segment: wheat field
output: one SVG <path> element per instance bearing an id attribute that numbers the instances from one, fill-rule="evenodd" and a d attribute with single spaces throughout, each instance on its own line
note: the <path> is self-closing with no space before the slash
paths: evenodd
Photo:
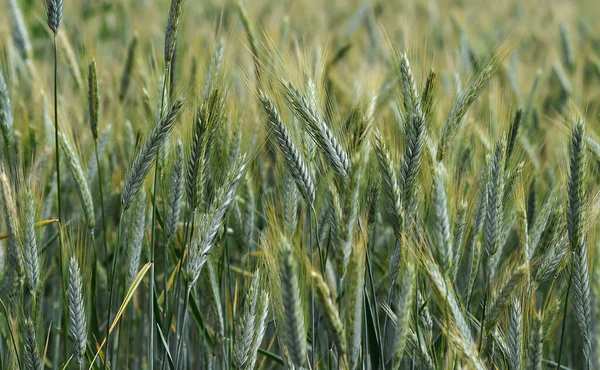
<path id="1" fill-rule="evenodd" d="M 0 27 L 0 368 L 9 370 L 116 369 L 417 369 L 600 369 L 600 277 L 597 273 L 600 200 L 600 4 L 593 0 L 412 0 L 259 0 L 1 0 Z"/>

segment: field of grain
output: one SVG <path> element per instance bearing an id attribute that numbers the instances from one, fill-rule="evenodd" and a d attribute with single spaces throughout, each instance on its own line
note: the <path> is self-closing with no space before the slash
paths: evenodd
<path id="1" fill-rule="evenodd" d="M 170 370 L 177 369 L 449 369 L 600 369 L 600 304 L 599 245 L 600 183 L 600 5 L 597 1 L 515 0 L 331 0 L 1 0 L 0 21 L 0 368 L 9 370 L 116 369 Z"/>

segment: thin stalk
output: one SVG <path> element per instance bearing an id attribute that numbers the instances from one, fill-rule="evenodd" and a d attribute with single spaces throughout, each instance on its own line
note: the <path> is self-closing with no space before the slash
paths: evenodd
<path id="1" fill-rule="evenodd" d="M 103 182 L 101 166 L 100 164 L 98 151 L 97 140 L 94 140 L 94 147 L 97 169 L 98 180 L 100 200 L 102 221 L 103 233 L 103 240 L 105 259 L 105 265 L 108 265 L 108 255 L 107 238 L 108 236 L 106 230 L 105 214 L 103 194 Z"/>
<path id="2" fill-rule="evenodd" d="M 109 294 L 109 298 L 108 315 L 106 327 L 106 347 L 106 355 L 104 363 L 104 370 L 106 370 L 109 359 L 110 349 L 110 331 L 112 311 L 112 306 L 114 293 L 116 273 L 116 263 L 118 259 L 120 250 L 121 238 L 121 225 L 124 214 L 123 209 L 119 218 L 119 223 L 117 241 L 115 252 L 112 263 Z"/>
<path id="3" fill-rule="evenodd" d="M 380 325 L 378 310 L 379 304 L 378 306 L 373 279 L 372 268 L 371 264 L 370 255 L 369 249 L 367 247 L 366 255 L 367 271 L 369 278 L 369 286 L 374 302 L 374 303 L 371 307 L 371 309 L 375 318 L 376 329 L 375 334 L 379 343 L 380 351 L 379 355 L 380 357 L 380 368 L 383 368 L 385 359 L 381 336 Z M 373 236 L 371 235 L 370 239 L 373 239 Z"/>
<path id="4" fill-rule="evenodd" d="M 126 368 L 130 368 L 129 363 L 130 353 L 130 349 L 131 341 L 128 339 L 132 337 L 131 334 L 131 327 L 132 329 L 131 323 L 135 318 L 135 312 L 133 307 L 131 308 L 132 315 L 131 319 L 127 321 L 126 328 L 126 333 L 127 342 L 126 346 L 127 346 L 126 350 L 125 365 Z"/>
<path id="5" fill-rule="evenodd" d="M 418 354 L 418 349 L 417 349 L 420 344 L 419 315 L 419 269 L 417 266 L 415 273 L 415 281 L 414 316 L 415 324 L 416 342 L 414 351 L 413 356 L 411 359 L 411 370 L 414 370 L 415 361 L 412 359 L 416 359 Z"/>
<path id="6" fill-rule="evenodd" d="M 315 354 L 317 346 L 318 328 L 315 321 L 315 294 L 313 293 L 311 296 L 311 322 L 312 328 L 311 332 L 312 338 L 311 365 L 315 368 Z M 307 218 L 309 226 L 308 245 L 308 249 L 311 254 L 311 264 L 315 265 L 314 264 L 314 256 L 312 242 L 312 228 L 311 213 L 310 210 L 307 214 Z M 315 280 L 311 279 L 311 291 L 315 292 L 314 281 Z M 325 269 L 322 262 L 322 257 L 321 257 L 322 273 L 325 274 Z M 319 253 L 320 256 L 322 255 Z"/>
<path id="7" fill-rule="evenodd" d="M 313 233 L 313 220 L 315 225 L 314 232 L 315 242 L 317 246 L 317 252 L 319 256 L 319 260 L 321 267 L 321 272 L 325 277 L 326 271 L 326 260 L 327 256 L 323 257 L 322 249 L 319 241 L 318 224 L 318 219 L 315 208 L 311 205 L 308 213 L 307 214 L 309 226 L 309 248 L 311 251 L 311 258 L 314 258 Z M 320 322 L 320 312 L 317 307 L 316 313 L 315 310 L 315 295 L 314 280 L 311 278 L 311 287 L 313 294 L 311 294 L 312 314 L 313 331 L 312 332 L 312 341 L 311 362 L 316 365 L 314 357 L 316 351 L 318 356 L 319 325 L 315 325 L 315 316 L 317 319 L 317 323 Z M 314 265 L 314 261 L 310 262 Z"/>
<path id="8" fill-rule="evenodd" d="M 57 45 L 56 32 L 53 39 L 54 57 L 54 108 L 55 130 L 55 158 L 57 173 L 56 179 L 57 191 L 57 197 L 58 213 L 57 217 L 58 221 L 59 235 L 58 239 L 59 243 L 59 263 L 61 267 L 62 277 L 61 281 L 65 284 L 65 271 L 63 267 L 62 252 L 62 238 L 60 237 L 61 231 L 62 205 L 60 196 L 61 192 L 60 182 L 60 163 L 58 135 L 58 68 Z M 66 330 L 63 330 L 62 336 L 64 353 L 66 359 L 68 356 L 68 335 Z M 67 322 L 68 313 L 66 305 L 63 305 L 63 322 Z M 65 289 L 63 289 L 63 301 L 66 301 Z"/>
<path id="9" fill-rule="evenodd" d="M 219 288 L 221 289 L 222 296 L 225 297 L 225 307 L 227 307 L 227 288 L 225 278 L 226 280 L 225 272 L 225 268 L 226 250 L 223 250 L 222 256 L 219 267 L 219 273 L 221 280 L 222 284 Z M 229 369 L 226 358 L 230 347 L 230 342 L 224 338 L 223 341 L 222 350 L 223 366 L 224 369 Z M 230 328 L 227 311 L 225 313 L 226 317 L 224 323 L 224 331 L 227 335 L 231 334 L 229 332 Z"/>
<path id="10" fill-rule="evenodd" d="M 181 271 L 183 267 L 183 254 L 182 259 L 180 263 L 175 282 L 175 287 L 168 314 L 169 315 L 164 326 L 166 328 L 170 328 L 172 323 L 173 317 L 173 313 L 175 309 L 175 302 L 179 299 L 179 295 L 181 276 Z M 185 227 L 184 236 L 184 251 L 188 241 L 192 239 L 193 233 L 193 227 L 189 227 L 190 224 L 194 225 L 195 214 L 193 210 L 191 210 L 191 214 Z M 161 370 L 165 369 L 166 362 L 166 358 L 167 354 L 165 349 L 161 366 Z M 167 337 L 166 342 L 169 343 L 170 338 L 172 330 L 167 330 Z M 166 299 L 166 293 L 165 295 L 165 301 Z"/>
<path id="11" fill-rule="evenodd" d="M 387 335 L 388 322 L 389 318 L 388 315 L 385 315 L 384 325 L 382 337 L 381 342 L 381 346 L 384 348 Z M 392 297 L 393 289 L 395 285 L 395 281 L 391 281 L 390 284 L 388 291 L 387 298 L 387 303 L 391 308 L 392 306 Z M 398 247 L 398 241 L 396 238 L 394 249 Z M 385 358 L 382 358 L 382 360 L 385 364 Z"/>
<path id="12" fill-rule="evenodd" d="M 153 185 L 152 206 L 151 236 L 150 250 L 151 249 L 150 261 L 152 264 L 150 268 L 150 279 L 149 290 L 150 290 L 148 306 L 149 312 L 150 331 L 149 340 L 149 369 L 153 370 L 154 352 L 154 305 L 153 307 L 154 300 L 155 270 L 154 272 L 155 250 L 156 237 L 155 233 L 156 201 L 156 194 L 158 182 L 158 174 L 159 170 L 158 161 L 160 148 L 157 152 L 157 159 L 155 166 Z"/>
<path id="13" fill-rule="evenodd" d="M 489 274 L 488 270 L 490 266 L 489 265 L 489 261 L 486 262 L 484 267 L 486 272 L 485 274 L 486 278 L 484 295 L 482 307 L 482 311 L 480 325 L 480 335 L 479 340 L 478 351 L 482 352 L 481 351 L 483 347 L 485 326 L 486 312 L 487 308 L 487 304 L 489 293 L 489 284 L 490 286 L 489 278 Z M 487 258 L 491 261 L 491 256 Z"/>
<path id="14" fill-rule="evenodd" d="M 561 331 L 560 343 L 559 348 L 559 352 L 556 369 L 559 370 L 561 367 L 562 352 L 562 348 L 564 343 L 564 339 L 566 324 L 568 308 L 568 304 L 569 300 L 571 284 L 572 284 L 573 274 L 574 269 L 571 265 L 571 271 L 567 289 L 564 307 L 563 312 L 563 317 Z"/>
<path id="15" fill-rule="evenodd" d="M 154 366 L 154 321 L 154 297 L 155 275 L 155 270 L 154 266 L 155 258 L 156 232 L 155 233 L 156 207 L 156 194 L 158 186 L 159 161 L 160 155 L 160 148 L 158 148 L 156 157 L 153 183 L 152 206 L 151 233 L 150 252 L 150 259 L 152 264 L 150 268 L 150 289 L 148 309 L 149 313 L 150 331 L 148 340 L 149 342 L 149 365 L 148 369 L 153 370 Z M 168 63 L 165 68 L 165 72 L 160 100 L 159 116 L 163 116 L 164 100 L 165 92 L 168 84 L 169 68 Z"/>
<path id="16" fill-rule="evenodd" d="M 188 307 L 189 303 L 189 299 L 192 287 L 192 285 L 188 284 L 186 291 L 184 303 L 184 307 L 182 323 L 180 329 L 180 334 L 178 339 L 178 343 L 175 362 L 175 368 L 180 370 L 180 362 L 183 343 L 183 331 L 186 325 Z"/>
<path id="17" fill-rule="evenodd" d="M 231 274 L 231 270 L 229 253 L 229 249 L 227 239 L 225 239 L 224 253 L 227 261 L 227 269 L 226 282 L 225 289 L 229 288 L 230 301 L 232 305 L 234 301 L 232 284 L 233 280 Z M 230 335 L 233 337 L 235 336 L 235 313 L 232 307 L 232 316 L 231 314 L 232 319 L 230 327 L 231 333 Z M 229 360 L 232 356 L 233 350 L 233 345 L 235 338 L 229 342 L 228 356 Z M 232 361 L 228 361 L 228 364 L 232 365 Z M 225 224 L 225 230 L 227 230 L 227 224 Z"/>
<path id="18" fill-rule="evenodd" d="M 57 89 L 58 75 L 57 41 L 57 40 L 55 34 L 54 39 L 54 107 L 55 129 L 55 157 L 57 172 L 56 182 L 57 186 L 57 192 L 58 214 L 57 219 L 61 222 L 62 212 L 62 207 L 60 193 L 61 195 L 60 180 L 60 170 L 58 132 L 58 92 L 57 94 L 58 88 Z"/>

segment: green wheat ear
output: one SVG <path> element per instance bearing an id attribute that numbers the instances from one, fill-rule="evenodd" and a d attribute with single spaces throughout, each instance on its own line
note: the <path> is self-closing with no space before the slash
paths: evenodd
<path id="1" fill-rule="evenodd" d="M 69 319 L 69 327 L 73 342 L 74 342 L 76 358 L 79 363 L 83 362 L 87 345 L 87 327 L 84 301 L 83 294 L 83 283 L 80 268 L 76 258 L 72 256 L 69 262 L 69 275 L 67 297 L 68 295 Z"/>
<path id="2" fill-rule="evenodd" d="M 58 29 L 62 21 L 63 15 L 63 0 L 45 0 L 46 10 L 46 14 L 47 24 L 54 34 L 55 36 L 58 32 Z"/>
<path id="3" fill-rule="evenodd" d="M 14 139 L 13 136 L 13 121 L 12 110 L 8 86 L 6 80 L 1 70 L 0 73 L 0 130 L 2 133 L 3 138 L 7 146 L 11 146 Z"/>
<path id="4" fill-rule="evenodd" d="M 304 365 L 306 361 L 306 332 L 303 312 L 297 273 L 298 273 L 297 263 L 292 252 L 291 247 L 286 240 L 282 240 L 280 248 L 279 269 L 279 275 L 282 295 L 281 300 L 283 304 L 283 329 L 284 341 L 292 361 L 294 365 L 300 367 Z"/>
<path id="5" fill-rule="evenodd" d="M 138 152 L 127 175 L 123 188 L 122 195 L 122 205 L 124 210 L 128 209 L 150 170 L 152 164 L 156 159 L 156 155 L 160 146 L 165 143 L 184 107 L 184 100 L 180 98 L 174 101 L 169 107 L 167 113 L 162 117 L 146 139 L 143 145 Z"/>
<path id="6" fill-rule="evenodd" d="M 585 189 L 586 165 L 585 138 L 585 127 L 583 121 L 579 120 L 574 126 L 571 145 L 570 166 L 568 189 L 568 204 L 567 227 L 573 258 L 573 267 L 574 308 L 576 320 L 584 340 L 583 350 L 587 363 L 591 363 L 591 319 L 592 321 L 590 286 L 590 280 L 587 249 L 584 226 L 587 221 L 583 206 L 586 195 Z"/>
<path id="7" fill-rule="evenodd" d="M 31 318 L 26 319 L 24 324 L 25 326 L 24 340 L 25 350 L 25 366 L 27 370 L 43 370 L 43 365 L 42 360 L 40 357 L 36 335 L 35 326 Z"/>

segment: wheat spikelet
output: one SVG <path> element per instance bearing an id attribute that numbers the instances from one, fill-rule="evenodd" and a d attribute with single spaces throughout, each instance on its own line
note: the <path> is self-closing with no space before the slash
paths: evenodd
<path id="1" fill-rule="evenodd" d="M 338 307 L 336 305 L 335 298 L 322 276 L 318 271 L 312 270 L 311 275 L 315 283 L 316 290 L 320 301 L 324 308 L 328 324 L 330 329 L 340 358 L 343 364 L 347 366 L 347 359 L 346 361 L 347 351 L 345 338 L 346 336 L 344 326 L 341 319 Z"/>
<path id="2" fill-rule="evenodd" d="M 511 302 L 513 297 L 518 293 L 519 288 L 528 272 L 528 265 L 522 265 L 517 268 L 512 270 L 508 277 L 504 279 L 504 284 L 498 289 L 488 307 L 488 311 L 486 315 L 486 324 L 490 332 L 505 309 Z"/>
<path id="3" fill-rule="evenodd" d="M 377 214 L 379 210 L 380 197 L 381 181 L 380 177 L 378 175 L 375 180 L 369 182 L 369 191 L 367 197 L 367 219 L 368 229 L 372 230 L 377 220 Z"/>
<path id="4" fill-rule="evenodd" d="M 420 100 L 415 81 L 414 80 L 408 57 L 406 53 L 404 53 L 400 56 L 399 67 L 399 81 L 403 96 L 404 109 L 407 114 L 407 118 L 410 119 L 410 115 L 415 115 L 422 116 Z"/>
<path id="5" fill-rule="evenodd" d="M 562 53 L 562 58 L 563 64 L 567 67 L 569 71 L 573 71 L 576 65 L 575 60 L 571 39 L 568 32 L 567 26 L 564 22 L 561 23 L 559 28 L 560 30 L 560 37 Z"/>
<path id="6" fill-rule="evenodd" d="M 436 174 L 434 178 L 433 200 L 433 204 L 435 219 L 434 229 L 437 242 L 437 249 L 440 263 L 446 274 L 451 272 L 453 253 L 453 249 L 450 230 L 450 222 L 448 213 L 445 184 L 445 170 L 442 164 L 440 162 L 436 169 Z"/>
<path id="7" fill-rule="evenodd" d="M 345 222 L 343 223 L 342 248 L 341 253 L 337 254 L 342 258 L 341 265 L 341 270 L 344 273 L 348 264 L 354 244 L 354 238 L 355 228 L 358 222 L 358 210 L 362 172 L 361 160 L 362 161 L 361 155 L 357 154 L 353 157 L 350 175 L 347 182 L 346 180 L 345 198 L 343 206 L 343 213 L 345 216 Z"/>
<path id="8" fill-rule="evenodd" d="M 197 281 L 201 271 L 203 267 L 207 261 L 209 255 L 210 249 L 205 244 L 203 249 L 197 240 L 193 240 L 189 248 L 187 262 L 185 266 L 185 278 L 186 276 L 188 286 L 193 286 Z M 201 227 L 204 227 L 205 218 L 202 219 L 204 222 L 200 222 Z"/>
<path id="9" fill-rule="evenodd" d="M 381 171 L 383 186 L 388 199 L 391 216 L 391 222 L 394 228 L 395 233 L 397 237 L 400 235 L 402 228 L 402 201 L 401 190 L 399 186 L 397 176 L 388 151 L 380 136 L 375 134 L 375 140 L 374 144 L 377 157 Z"/>
<path id="10" fill-rule="evenodd" d="M 401 58 L 400 63 L 400 83 L 404 99 L 404 107 L 406 114 L 405 118 L 406 126 L 406 146 L 401 167 L 400 176 L 400 185 L 403 195 L 403 203 L 406 207 L 411 203 L 415 185 L 421 166 L 421 161 L 426 134 L 426 119 L 423 113 L 419 96 L 407 55 L 404 53 Z M 425 97 L 427 100 L 431 97 Z"/>
<path id="11" fill-rule="evenodd" d="M 17 0 L 8 0 L 9 5 L 12 17 L 11 16 L 12 24 L 12 35 L 18 50 L 20 54 L 22 59 L 26 61 L 31 57 L 32 53 L 32 48 L 27 29 L 21 10 L 18 4 Z"/>
<path id="12" fill-rule="evenodd" d="M 7 146 L 11 146 L 14 139 L 13 136 L 13 120 L 11 104 L 9 92 L 7 84 L 3 73 L 0 70 L 0 129 Z"/>
<path id="13" fill-rule="evenodd" d="M 65 154 L 70 171 L 75 181 L 78 194 L 82 203 L 87 222 L 87 225 L 90 230 L 93 230 L 95 226 L 95 215 L 92 197 L 79 157 L 75 152 L 71 144 L 65 135 L 59 132 L 59 135 L 61 146 Z"/>
<path id="14" fill-rule="evenodd" d="M 325 158 L 329 164 L 344 180 L 348 176 L 350 169 L 350 163 L 347 154 L 337 139 L 322 119 L 320 115 L 311 105 L 307 98 L 302 95 L 298 89 L 289 83 L 283 83 L 287 99 L 290 106 L 296 115 L 305 125 L 306 129 L 317 145 L 323 152 Z"/>
<path id="15" fill-rule="evenodd" d="M 46 18 L 48 27 L 52 30 L 53 34 L 56 36 L 57 32 L 62 20 L 63 14 L 63 0 L 45 0 L 46 12 Z"/>
<path id="16" fill-rule="evenodd" d="M 573 250 L 582 247 L 584 240 L 584 218 L 583 203 L 585 200 L 585 178 L 586 172 L 585 145 L 584 136 L 585 138 L 585 130 L 583 121 L 578 121 L 574 126 L 572 136 L 569 177 L 568 186 L 568 195 L 569 199 L 567 219 L 568 233 L 570 243 Z"/>
<path id="17" fill-rule="evenodd" d="M 184 4 L 185 0 L 172 0 L 170 5 L 169 14 L 167 22 L 165 34 L 165 38 L 164 55 L 165 65 L 169 68 L 174 57 L 175 47 L 177 42 L 177 38 L 182 16 Z"/>
<path id="18" fill-rule="evenodd" d="M 214 88 L 214 84 L 217 78 L 221 71 L 221 67 L 222 63 L 224 48 L 224 39 L 219 39 L 215 46 L 213 53 L 206 75 L 203 87 L 202 96 L 205 101 L 209 98 L 210 91 Z"/>
<path id="19" fill-rule="evenodd" d="M 423 343 L 423 342 L 418 340 L 416 334 L 413 330 L 409 328 L 407 332 L 407 351 L 414 352 L 415 348 L 417 349 L 417 356 L 413 359 L 415 363 L 417 369 L 428 370 L 435 370 L 436 368 L 434 362 L 428 349 Z"/>
<path id="20" fill-rule="evenodd" d="M 304 365 L 306 360 L 306 333 L 298 280 L 297 273 L 297 264 L 290 246 L 287 241 L 282 239 L 279 254 L 279 276 L 282 296 L 281 301 L 283 305 L 283 331 L 284 341 L 294 366 L 300 367 Z"/>
<path id="21" fill-rule="evenodd" d="M 98 139 L 99 107 L 99 88 L 98 84 L 96 66 L 96 62 L 92 61 L 89 65 L 88 70 L 88 105 L 90 120 L 90 125 L 93 139 L 96 140 Z"/>
<path id="22" fill-rule="evenodd" d="M 509 129 L 508 138 L 505 161 L 505 167 L 507 167 L 510 159 L 512 155 L 517 137 L 517 135 L 523 119 L 523 111 L 520 107 L 515 113 L 515 115 L 512 121 Z"/>
<path id="23" fill-rule="evenodd" d="M 35 229 L 35 216 L 36 210 L 33 196 L 30 189 L 28 187 L 25 192 L 24 216 L 22 221 L 23 233 L 22 242 L 23 240 L 23 250 L 25 271 L 27 284 L 30 291 L 33 295 L 37 294 L 40 281 L 40 271 L 38 250 L 37 241 L 37 237 Z"/>
<path id="24" fill-rule="evenodd" d="M 24 324 L 25 326 L 24 340 L 25 348 L 25 368 L 28 370 L 43 370 L 43 364 L 39 354 L 34 324 L 31 318 L 26 319 Z"/>
<path id="25" fill-rule="evenodd" d="M 407 263 L 405 266 L 403 275 L 399 285 L 398 283 L 399 291 L 396 300 L 396 314 L 397 320 L 395 324 L 392 359 L 393 368 L 400 366 L 402 358 L 405 352 L 408 331 L 413 311 L 413 304 L 415 297 L 415 268 L 411 263 Z"/>
<path id="26" fill-rule="evenodd" d="M 171 243 L 176 233 L 179 223 L 184 192 L 184 170 L 183 163 L 184 159 L 183 148 L 183 144 L 178 139 L 176 146 L 175 157 L 170 179 L 168 201 L 167 206 L 167 210 L 165 218 L 166 222 L 165 226 L 167 238 L 167 243 Z"/>
<path id="27" fill-rule="evenodd" d="M 286 172 L 284 175 L 284 221 L 288 232 L 290 236 L 294 234 L 297 226 L 298 220 L 298 211 L 297 188 L 293 179 L 290 173 Z"/>
<path id="28" fill-rule="evenodd" d="M 256 270 L 253 274 L 251 284 L 247 293 L 247 298 L 244 312 L 236 328 L 236 341 L 234 345 L 233 361 L 235 368 L 245 368 L 250 359 L 250 352 L 255 333 L 256 307 L 260 291 L 259 289 L 260 279 L 260 271 Z"/>
<path id="29" fill-rule="evenodd" d="M 233 169 L 229 173 L 224 183 L 216 192 L 215 199 L 206 213 L 202 215 L 197 227 L 198 233 L 198 237 L 192 241 L 192 245 L 190 246 L 188 260 L 186 266 L 186 277 L 188 280 L 188 286 L 193 286 L 197 280 L 204 265 L 205 264 L 212 249 L 215 237 L 223 225 L 224 217 L 235 197 L 238 185 L 244 174 L 247 164 L 244 154 L 236 162 Z"/>
<path id="30" fill-rule="evenodd" d="M 463 119 L 468 109 L 479 96 L 490 80 L 499 64 L 495 56 L 491 56 L 485 65 L 481 67 L 480 71 L 470 82 L 466 90 L 458 98 L 450 114 L 444 123 L 437 147 L 437 158 L 440 162 L 444 157 L 447 146 L 457 134 Z"/>
<path id="31" fill-rule="evenodd" d="M 248 41 L 254 64 L 257 83 L 259 87 L 261 83 L 261 71 L 259 57 L 259 51 L 257 45 L 257 37 L 255 29 L 250 19 L 242 0 L 238 0 L 236 5 L 239 12 L 245 29 L 247 34 Z"/>
<path id="32" fill-rule="evenodd" d="M 216 192 L 215 199 L 206 214 L 208 221 L 204 227 L 199 229 L 199 237 L 203 245 L 211 247 L 215 237 L 222 226 L 225 214 L 235 197 L 237 190 L 237 186 L 242 179 L 247 166 L 245 155 L 242 155 L 236 162 L 233 169 L 229 173 L 224 183 Z"/>
<path id="33" fill-rule="evenodd" d="M 4 163 L 0 161 L 0 189 L 2 193 L 2 209 L 4 221 L 7 229 L 8 239 L 8 269 L 7 274 L 12 274 L 14 286 L 9 287 L 8 283 L 5 283 L 9 289 L 22 286 L 24 272 L 24 261 L 22 248 L 22 244 L 19 233 L 20 228 L 17 208 L 13 194 L 13 188 L 6 173 L 6 169 Z"/>
<path id="34" fill-rule="evenodd" d="M 271 100 L 261 91 L 259 96 L 264 109 L 267 114 L 269 123 L 276 138 L 280 149 L 283 154 L 286 167 L 290 173 L 300 192 L 307 203 L 312 206 L 315 200 L 315 191 L 310 172 L 301 155 L 292 140 L 287 130 L 277 109 Z"/>
<path id="35" fill-rule="evenodd" d="M 583 206 L 585 199 L 585 177 L 586 173 L 585 142 L 585 130 L 583 121 L 579 120 L 573 128 L 568 189 L 569 200 L 567 213 L 567 226 L 569 239 L 573 256 L 573 269 L 574 307 L 576 320 L 584 340 L 583 350 L 585 358 L 589 365 L 591 359 L 591 322 L 592 318 L 590 290 L 590 280 L 584 226 L 586 222 Z"/>
<path id="36" fill-rule="evenodd" d="M 123 101 L 125 97 L 130 84 L 132 72 L 134 68 L 137 46 L 138 40 L 135 34 L 129 44 L 127 56 L 123 71 L 121 75 L 119 93 L 119 100 Z"/>
<path id="37" fill-rule="evenodd" d="M 446 304 L 450 314 L 450 317 L 453 321 L 456 327 L 456 333 L 448 333 L 457 337 L 453 339 L 470 363 L 475 369 L 482 370 L 486 368 L 479 356 L 478 352 L 472 337 L 471 331 L 464 316 L 452 287 L 443 276 L 437 264 L 428 259 L 424 261 L 424 270 L 427 274 L 434 290 L 437 296 Z M 447 330 L 451 330 L 449 327 Z"/>
<path id="38" fill-rule="evenodd" d="M 484 236 L 486 252 L 491 256 L 495 255 L 498 249 L 499 243 L 499 231 L 502 218 L 502 208 L 503 180 L 502 162 L 504 155 L 504 137 L 497 144 L 494 153 L 494 155 L 489 167 L 489 177 L 487 185 L 487 200 L 486 207 L 487 209 L 485 221 L 485 229 Z"/>
<path id="39" fill-rule="evenodd" d="M 452 244 L 454 248 L 452 259 L 451 267 L 452 277 L 455 281 L 464 253 L 464 249 L 463 242 L 466 230 L 466 221 L 468 208 L 467 203 L 463 201 L 459 204 L 453 229 L 454 232 Z"/>
<path id="40" fill-rule="evenodd" d="M 62 33 L 58 34 L 58 41 L 64 52 L 65 57 L 69 70 L 75 81 L 76 85 L 78 89 L 84 89 L 83 80 L 81 74 L 81 69 L 76 55 L 73 47 L 67 32 Z"/>
<path id="41" fill-rule="evenodd" d="M 558 188 L 554 187 L 550 192 L 546 199 L 533 224 L 529 228 L 529 253 L 527 257 L 529 261 L 533 258 L 537 251 L 544 232 L 549 222 L 552 211 L 557 200 Z"/>
<path id="42" fill-rule="evenodd" d="M 553 245 L 549 247 L 545 254 L 542 256 L 541 261 L 537 261 L 536 269 L 534 277 L 535 284 L 540 284 L 554 276 L 553 275 L 565 261 L 568 250 L 568 243 L 565 239 L 564 241 L 556 241 Z"/>
<path id="43" fill-rule="evenodd" d="M 121 200 L 124 211 L 128 209 L 135 196 L 150 170 L 152 164 L 156 158 L 156 154 L 159 148 L 167 139 L 175 123 L 183 109 L 184 103 L 182 99 L 178 97 L 170 106 L 166 114 L 162 117 L 146 139 L 143 145 L 138 152 L 127 175 L 123 188 Z"/>
<path id="44" fill-rule="evenodd" d="M 536 313 L 533 318 L 531 327 L 529 335 L 528 356 L 528 369 L 535 370 L 541 370 L 543 367 L 542 361 L 543 351 L 543 342 L 544 332 L 542 322 L 542 318 L 540 313 Z"/>
<path id="45" fill-rule="evenodd" d="M 126 262 L 127 272 L 126 279 L 127 285 L 131 284 L 138 272 L 140 262 L 140 258 L 143 245 L 145 227 L 146 225 L 146 192 L 142 189 L 137 195 L 132 207 L 129 211 L 129 221 L 125 228 L 128 234 L 124 236 L 127 242 L 126 249 Z"/>
<path id="46" fill-rule="evenodd" d="M 103 154 L 108 144 L 110 144 L 113 137 L 112 125 L 108 124 L 110 125 L 106 125 L 99 139 L 97 144 L 98 154 L 98 159 L 101 160 Z M 87 179 L 91 185 L 96 178 L 98 174 L 98 162 L 94 153 L 91 157 L 87 165 L 88 169 L 87 174 Z"/>
<path id="47" fill-rule="evenodd" d="M 366 236 L 362 233 L 353 249 L 345 280 L 345 289 L 346 295 L 343 310 L 345 319 L 348 354 L 348 364 L 350 369 L 354 369 L 358 366 L 362 340 L 361 340 L 363 312 L 363 298 L 365 279 L 365 260 Z"/>
<path id="48" fill-rule="evenodd" d="M 433 112 L 434 95 L 435 95 L 437 84 L 436 86 L 437 77 L 436 73 L 432 70 L 428 74 L 425 84 L 421 98 L 421 107 L 426 121 L 431 121 L 431 116 Z"/>
<path id="49" fill-rule="evenodd" d="M 403 193 L 403 202 L 407 205 L 411 203 L 415 187 L 415 184 L 421 168 L 421 161 L 425 139 L 426 130 L 424 118 L 420 115 L 418 116 L 413 116 L 410 120 L 407 135 L 407 142 L 402 163 L 400 177 L 400 182 Z"/>
<path id="50" fill-rule="evenodd" d="M 74 256 L 71 256 L 69 264 L 69 275 L 67 295 L 68 297 L 69 319 L 69 325 L 70 331 L 75 347 L 76 358 L 80 364 L 82 363 L 85 355 L 87 340 L 87 335 L 84 300 L 83 299 L 83 286 L 81 273 L 78 262 Z"/>
<path id="51" fill-rule="evenodd" d="M 522 333 L 523 317 L 522 309 L 519 297 L 515 297 L 511 303 L 509 314 L 509 326 L 507 335 L 509 352 L 508 361 L 512 369 L 518 369 L 522 368 L 522 343 L 523 337 Z"/>
<path id="52" fill-rule="evenodd" d="M 251 345 L 249 361 L 248 360 L 246 370 L 251 370 L 255 368 L 258 351 L 266 332 L 267 324 L 267 319 L 269 311 L 269 295 L 265 290 L 261 290 L 256 307 L 256 316 L 253 340 Z"/>
<path id="53" fill-rule="evenodd" d="M 216 88 L 210 92 L 208 100 L 203 103 L 196 114 L 193 129 L 193 134 L 187 161 L 186 178 L 186 194 L 189 206 L 192 210 L 204 201 L 207 184 L 207 171 L 212 144 L 217 129 L 222 118 L 224 106 L 224 98 L 220 89 Z"/>
<path id="54" fill-rule="evenodd" d="M 205 134 L 207 127 L 207 122 L 204 121 L 201 114 L 197 114 L 193 128 L 193 133 L 190 151 L 188 157 L 186 172 L 186 194 L 189 208 L 195 208 L 197 202 L 198 192 L 198 176 L 203 176 L 204 172 L 203 164 L 205 161 L 206 151 L 205 151 L 207 139 Z"/>

